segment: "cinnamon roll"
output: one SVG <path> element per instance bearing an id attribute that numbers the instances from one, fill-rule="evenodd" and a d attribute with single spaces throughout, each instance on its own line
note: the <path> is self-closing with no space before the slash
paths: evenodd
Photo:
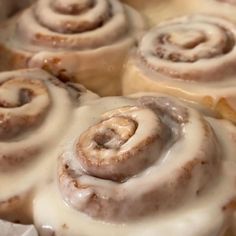
<path id="1" fill-rule="evenodd" d="M 83 236 L 154 235 L 165 235 L 220 236 L 224 235 L 230 226 L 234 210 L 233 202 L 236 198 L 235 185 L 236 176 L 235 171 L 236 164 L 235 159 L 236 150 L 235 145 L 236 129 L 231 123 L 206 117 L 172 97 L 145 94 L 128 97 L 115 97 L 103 98 L 90 102 L 76 111 L 80 121 L 74 125 L 71 132 L 58 160 L 58 167 L 55 181 L 38 194 L 34 202 L 34 222 L 42 236 L 47 235 L 50 231 L 53 235 L 68 236 Z"/>
<path id="2" fill-rule="evenodd" d="M 26 222 L 30 221 L 30 206 L 34 188 L 36 183 L 40 184 L 49 179 L 51 166 L 56 157 L 54 153 L 58 144 L 65 134 L 73 116 L 73 110 L 84 102 L 84 99 L 92 99 L 95 95 L 89 94 L 84 88 L 77 85 L 70 84 L 66 85 L 44 71 L 37 69 L 0 73 L 0 78 L 0 177 L 0 217 L 8 220 L 15 221 Z"/>
<path id="3" fill-rule="evenodd" d="M 236 74 L 236 49 L 235 45 L 236 39 L 236 26 L 232 23 L 224 19 L 217 17 L 205 15 L 190 15 L 163 22 L 148 32 L 142 39 L 139 44 L 138 48 L 133 51 L 130 56 L 123 76 L 123 93 L 127 94 L 140 91 L 157 91 L 184 98 L 184 99 L 195 102 L 216 113 L 216 115 L 226 118 L 236 123 L 236 102 L 235 104 L 236 83 L 234 78 Z"/>
<path id="4" fill-rule="evenodd" d="M 68 1 L 58 0 L 38 0 L 34 5 L 2 25 L 0 31 L 0 70 L 22 68 L 40 67 L 48 71 L 64 81 L 68 81 L 78 82 L 84 85 L 88 88 L 103 95 L 108 95 L 120 93 L 120 81 L 121 71 L 126 54 L 130 47 L 135 43 L 138 36 L 145 29 L 143 18 L 138 12 L 116 0 L 72 0 Z"/>

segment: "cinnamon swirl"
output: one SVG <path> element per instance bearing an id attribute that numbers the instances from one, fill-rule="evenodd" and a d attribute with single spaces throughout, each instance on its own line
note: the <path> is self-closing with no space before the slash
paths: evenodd
<path id="1" fill-rule="evenodd" d="M 65 85 L 55 78 L 42 70 L 36 69 L 1 73 L 0 76 L 0 170 L 0 217 L 8 220 L 26 222 L 30 221 L 30 211 L 31 199 L 36 182 L 38 185 L 49 179 L 51 166 L 56 156 L 54 153 L 58 144 L 65 134 L 72 117 L 73 110 L 83 103 L 83 99 L 92 99 L 95 95 L 90 95 L 84 88 L 71 84 Z"/>
<path id="2" fill-rule="evenodd" d="M 128 50 L 135 42 L 138 36 L 144 30 L 144 23 L 140 14 L 131 8 L 123 4 L 117 0 L 71 0 L 67 1 L 57 0 L 38 0 L 34 5 L 2 25 L 0 32 L 0 70 L 33 67 L 38 67 L 43 68 L 55 75 L 63 81 L 67 80 L 80 83 L 84 85 L 88 88 L 103 95 L 108 95 L 120 93 L 120 75 L 124 60 Z"/>
<path id="3" fill-rule="evenodd" d="M 236 176 L 235 171 L 236 164 L 235 157 L 236 128 L 229 122 L 204 117 L 197 112 L 172 97 L 145 94 L 141 96 L 102 98 L 89 103 L 84 107 L 79 108 L 77 112 L 80 122 L 74 125 L 58 161 L 57 180 L 36 196 L 34 207 L 34 221 L 42 236 L 52 231 L 54 235 L 73 236 L 83 235 L 87 236 L 100 235 L 106 236 L 115 235 L 163 235 L 222 236 L 230 226 L 234 211 L 233 202 L 236 196 L 235 187 Z"/>
<path id="4" fill-rule="evenodd" d="M 126 94 L 141 91 L 155 91 L 162 92 L 199 103 L 213 111 L 219 115 L 236 123 L 236 107 L 235 100 L 236 84 L 234 78 L 236 74 L 236 49 L 235 45 L 236 37 L 236 26 L 232 23 L 222 18 L 205 15 L 190 15 L 163 22 L 151 30 L 142 38 L 137 49 L 132 52 L 125 70 L 123 78 L 123 92 Z"/>

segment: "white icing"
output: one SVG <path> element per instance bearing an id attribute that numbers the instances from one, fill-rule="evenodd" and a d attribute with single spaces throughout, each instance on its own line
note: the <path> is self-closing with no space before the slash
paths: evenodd
<path id="1" fill-rule="evenodd" d="M 75 107 L 73 104 L 73 100 L 66 89 L 55 85 L 49 81 L 46 80 L 53 77 L 46 72 L 36 69 L 31 70 L 25 70 L 2 73 L 0 76 L 0 80 L 3 81 L 8 78 L 14 77 L 15 78 L 23 78 L 38 79 L 44 81 L 46 86 L 47 86 L 50 99 L 50 106 L 45 118 L 39 125 L 16 138 L 12 140 L 2 140 L 0 143 L 2 153 L 13 153 L 13 154 L 28 148 L 36 147 L 40 147 L 40 153 L 29 157 L 26 165 L 17 167 L 13 170 L 0 172 L 0 201 L 4 201 L 12 197 L 18 196 L 46 183 L 51 180 L 56 159 L 59 154 L 60 143 L 65 135 L 72 121 Z M 86 89 L 81 94 L 80 106 L 85 102 L 84 99 L 86 96 L 86 100 L 93 99 L 97 96 L 91 93 L 86 93 Z M 40 97 L 38 101 L 35 105 L 36 109 L 40 107 Z"/>
<path id="2" fill-rule="evenodd" d="M 56 236 L 88 236 L 99 235 L 108 236 L 112 235 L 116 236 L 121 235 L 128 236 L 139 235 L 146 236 L 167 235 L 180 236 L 184 235 L 199 236 L 222 236 L 230 225 L 232 217 L 231 212 L 222 210 L 235 196 L 235 181 L 236 177 L 235 170 L 236 166 L 235 157 L 235 141 L 236 130 L 234 126 L 226 121 L 217 120 L 212 118 L 207 118 L 215 132 L 219 143 L 218 147 L 222 150 L 220 160 L 221 169 L 216 174 L 213 181 L 211 180 L 204 191 L 197 197 L 193 197 L 192 200 L 184 201 L 178 208 L 174 208 L 166 212 L 157 213 L 152 216 L 147 216 L 138 220 L 115 223 L 100 221 L 89 217 L 68 205 L 63 200 L 62 194 L 58 189 L 58 184 L 56 180 L 38 192 L 34 201 L 34 221 L 43 236 L 48 234 L 47 229 L 54 231 Z M 190 110 L 190 120 L 194 119 L 184 127 L 184 137 L 171 147 L 170 151 L 166 152 L 157 164 L 143 172 L 142 175 L 132 178 L 122 185 L 123 190 L 118 194 L 128 194 L 130 198 L 137 196 L 154 184 L 158 178 L 160 182 L 172 174 L 174 176 L 174 168 L 183 166 L 186 161 L 197 153 L 200 144 L 204 138 L 203 134 L 202 125 L 195 111 Z M 70 141 L 63 149 L 70 160 L 70 164 L 76 169 L 81 168 L 78 162 L 71 151 L 76 140 L 86 129 L 99 122 L 102 118 L 105 112 L 118 108 L 137 104 L 136 99 L 109 97 L 90 102 L 78 109 L 74 115 L 81 121 L 72 125 L 67 137 Z M 107 195 L 116 197 L 117 191 L 115 182 L 100 179 L 98 181 L 92 177 L 86 176 L 80 178 L 81 183 L 87 184 L 91 181 L 99 188 L 102 186 L 106 186 L 101 193 L 105 199 Z M 80 196 L 73 199 L 75 204 L 84 204 L 92 193 L 87 188 L 83 191 L 79 192 Z M 198 168 L 193 174 L 195 177 L 191 184 L 191 191 L 195 191 L 202 177 Z M 148 185 L 144 180 L 148 178 Z M 191 199 L 191 194 L 187 196 Z M 110 192 L 105 193 L 109 189 Z"/>
<path id="3" fill-rule="evenodd" d="M 144 91 L 148 92 L 150 91 L 164 93 L 199 103 L 217 113 L 225 118 L 235 121 L 235 89 L 236 85 L 235 78 L 235 67 L 236 49 L 235 44 L 236 28 L 233 23 L 222 18 L 208 15 L 191 15 L 178 18 L 161 23 L 146 34 L 141 41 L 137 51 L 132 51 L 123 75 L 123 93 L 127 94 Z M 188 42 L 180 40 L 187 34 L 189 30 L 193 31 L 188 38 Z M 163 51 L 163 58 L 159 57 L 156 52 L 158 49 Z M 182 47 L 183 43 L 195 45 L 192 48 Z M 179 61 L 173 61 L 168 57 L 174 57 L 175 53 Z M 160 37 L 164 37 L 164 43 L 156 42 Z M 223 52 L 228 46 L 230 51 Z M 189 58 L 190 62 L 184 61 Z M 198 38 L 203 36 L 203 40 Z M 190 61 L 194 58 L 193 62 Z M 179 32 L 186 31 L 183 33 Z"/>
<path id="4" fill-rule="evenodd" d="M 224 20 L 225 19 L 204 15 L 191 15 L 182 18 L 178 18 L 161 23 L 146 34 L 141 41 L 139 48 L 140 53 L 154 70 L 162 72 L 165 68 L 172 73 L 174 78 L 176 73 L 177 78 L 190 80 L 205 81 L 214 81 L 219 79 L 222 64 L 228 69 L 232 69 L 233 64 L 232 62 L 236 56 L 236 47 L 233 45 L 231 50 L 225 54 L 223 51 L 227 44 L 231 44 L 227 41 L 227 37 L 232 37 L 234 42 L 236 38 L 236 28 L 232 22 Z M 172 53 L 177 55 L 181 55 L 178 62 L 171 61 L 168 57 Z M 162 59 L 157 56 L 155 51 L 158 47 L 162 49 L 164 55 Z M 189 39 L 189 43 L 194 45 L 189 47 L 180 44 L 184 44 L 183 37 L 186 39 L 185 35 L 187 35 Z M 156 40 L 163 35 L 171 38 L 164 38 L 162 44 Z M 194 34 L 189 35 L 189 30 L 191 30 Z M 218 73 L 214 71 L 212 72 L 214 69 L 219 71 Z M 193 58 L 194 62 L 190 62 Z M 200 39 L 198 36 L 200 33 Z M 207 66 L 205 65 L 207 61 Z"/>
<path id="5" fill-rule="evenodd" d="M 57 76 L 60 75 L 72 81 L 75 81 L 84 85 L 89 89 L 103 95 L 120 94 L 120 75 L 124 61 L 129 49 L 135 42 L 145 28 L 145 24 L 142 16 L 136 11 L 130 7 L 116 0 L 92 0 L 92 6 L 89 6 L 89 1 L 86 2 L 88 6 L 83 11 L 76 14 L 64 14 L 53 9 L 53 5 L 60 3 L 60 1 L 44 0 L 40 0 L 33 6 L 7 22 L 0 30 L 0 44 L 4 47 L 0 48 L 9 55 L 9 61 L 0 61 L 0 70 L 8 68 L 9 70 L 19 68 L 46 68 L 53 74 Z M 70 8 L 70 1 L 62 4 L 65 9 Z M 71 32 L 63 33 L 66 28 L 75 28 Z M 13 59 L 19 56 L 19 60 Z M 89 22 L 86 18 L 90 18 Z"/>
<path id="6" fill-rule="evenodd" d="M 51 228 L 55 230 L 56 236 L 87 236 L 102 235 L 107 236 L 112 235 L 116 236 L 121 235 L 129 236 L 138 235 L 146 236 L 153 235 L 153 236 L 160 235 L 183 236 L 181 235 L 202 236 L 222 236 L 222 229 L 225 228 L 227 216 L 226 218 L 219 207 L 222 203 L 222 199 L 225 199 L 226 185 L 222 183 L 221 187 L 217 189 L 216 194 L 211 193 L 211 196 L 199 202 L 199 204 L 187 206 L 180 210 L 170 214 L 153 217 L 142 220 L 138 222 L 118 224 L 112 224 L 94 220 L 68 207 L 62 200 L 60 194 L 55 186 L 50 186 L 40 193 L 34 202 L 34 219 L 41 232 L 43 232 L 42 227 L 47 228 Z"/>

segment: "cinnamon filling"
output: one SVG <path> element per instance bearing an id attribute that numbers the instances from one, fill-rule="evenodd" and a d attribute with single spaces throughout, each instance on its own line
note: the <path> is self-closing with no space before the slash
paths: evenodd
<path id="1" fill-rule="evenodd" d="M 39 0 L 29 9 L 20 16 L 15 32 L 18 38 L 31 44 L 47 48 L 75 50 L 95 49 L 118 42 L 128 33 L 132 33 L 133 32 L 128 30 L 131 25 L 127 23 L 127 14 L 123 5 L 119 0 L 108 0 L 94 1 L 86 0 L 77 2 L 73 0 L 67 1 L 63 1 L 59 0 L 55 1 L 47 0 Z M 28 24 L 29 19 L 31 19 L 33 24 L 38 27 L 30 28 Z M 28 31 L 28 34 L 23 33 Z"/>
<path id="2" fill-rule="evenodd" d="M 105 130 L 104 133 L 100 133 L 96 134 L 95 133 L 94 140 L 97 144 L 96 148 L 99 149 L 114 149 L 118 150 L 120 147 L 120 146 L 124 144 L 127 140 L 123 140 L 116 132 L 114 129 L 109 129 L 109 128 Z"/>
<path id="3" fill-rule="evenodd" d="M 25 78 L 12 78 L 2 83 L 0 89 L 0 102 L 1 106 L 0 111 L 0 118 L 1 122 L 0 133 L 0 137 L 3 139 L 12 137 L 20 134 L 22 130 L 26 131 L 26 130 L 36 126 L 41 122 L 46 113 L 49 106 L 49 102 L 48 91 L 43 82 L 33 80 Z M 40 96 L 45 96 L 45 102 L 43 103 L 41 108 L 33 107 L 35 102 L 39 99 Z"/>
<path id="4" fill-rule="evenodd" d="M 21 90 L 20 88 L 19 95 L 19 106 L 22 106 L 26 104 L 31 102 L 34 95 L 33 91 L 29 89 L 22 88 Z"/>
<path id="5" fill-rule="evenodd" d="M 158 37 L 156 41 L 155 52 L 153 55 L 158 57 L 162 59 L 168 60 L 174 62 L 185 62 L 192 63 L 197 61 L 201 59 L 207 59 L 214 58 L 221 55 L 229 53 L 233 48 L 235 44 L 234 38 L 231 32 L 219 25 L 216 25 L 222 33 L 222 38 L 218 42 L 217 46 L 213 45 L 214 49 L 208 48 L 204 49 L 207 51 L 199 51 L 198 53 L 197 47 L 201 47 L 201 44 L 207 44 L 208 40 L 210 40 L 208 35 L 205 34 L 203 29 L 202 31 L 196 30 L 186 30 L 185 28 L 181 29 L 181 26 L 176 25 L 178 29 L 166 34 L 162 34 Z M 196 50 L 196 52 L 191 53 L 187 53 L 187 50 Z M 170 48 L 172 45 L 173 49 Z"/>
<path id="6" fill-rule="evenodd" d="M 178 18 L 164 22 L 151 30 L 142 38 L 136 55 L 138 60 L 149 70 L 150 68 L 155 73 L 159 73 L 165 77 L 188 81 L 204 82 L 211 81 L 219 81 L 234 75 L 234 66 L 233 62 L 235 55 L 236 32 L 234 24 L 224 18 L 198 14 L 200 15 L 191 15 Z"/>
<path id="7" fill-rule="evenodd" d="M 112 114 L 112 116 L 91 127 L 82 134 L 77 145 L 77 156 L 84 169 L 92 175 L 98 177 L 111 179 L 115 181 L 120 181 L 137 173 L 142 169 L 146 168 L 146 166 L 151 164 L 155 159 L 154 157 L 149 160 L 142 156 L 142 152 L 146 145 L 154 145 L 158 139 L 161 143 L 162 141 L 161 133 L 158 133 L 158 127 L 154 127 L 154 132 L 157 132 L 141 142 L 131 150 L 123 151 L 128 143 L 136 133 L 138 126 L 138 120 L 131 116 L 123 116 L 119 114 Z M 129 166 L 132 162 L 133 167 Z M 160 128 L 161 132 L 163 132 L 161 126 Z M 127 108 L 124 108 L 124 113 L 125 111 Z M 140 158 L 136 156 L 141 155 Z"/>
<path id="8" fill-rule="evenodd" d="M 40 24 L 44 27 L 49 29 L 54 32 L 62 34 L 76 34 L 91 31 L 103 26 L 102 25 L 109 20 L 110 16 L 110 7 L 111 7 L 109 3 L 105 1 L 99 2 L 90 1 L 86 1 L 78 3 L 77 1 L 71 0 L 68 2 L 63 2 L 59 0 L 58 1 L 52 2 L 48 6 L 51 11 L 56 11 L 54 12 L 59 18 L 57 24 L 53 24 L 51 21 L 47 21 L 46 16 L 39 13 L 40 3 L 34 9 L 34 16 Z M 93 10 L 94 12 L 97 7 L 97 11 L 102 11 L 94 18 L 88 17 Z"/>
<path id="9" fill-rule="evenodd" d="M 30 103 L 34 95 L 33 91 L 29 89 L 27 89 L 23 88 L 19 90 L 18 98 L 18 102 L 15 104 L 11 102 L 7 102 L 9 101 L 3 99 L 1 100 L 0 101 L 0 106 L 3 108 L 9 108 L 20 107 L 28 103 Z"/>
<path id="10" fill-rule="evenodd" d="M 76 0 L 67 0 L 66 2 L 61 0 L 55 0 L 51 2 L 51 8 L 52 8 L 56 11 L 61 14 L 70 15 L 76 15 L 86 13 L 89 9 L 94 7 L 95 3 L 95 1 L 93 0 L 84 0 L 80 1 Z"/>

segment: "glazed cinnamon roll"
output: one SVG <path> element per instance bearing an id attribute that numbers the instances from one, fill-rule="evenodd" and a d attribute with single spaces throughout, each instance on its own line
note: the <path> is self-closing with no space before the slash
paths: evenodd
<path id="1" fill-rule="evenodd" d="M 82 86 L 71 84 L 66 85 L 44 71 L 37 69 L 0 73 L 0 78 L 0 176 L 0 217 L 8 220 L 25 222 L 29 221 L 30 201 L 36 183 L 39 184 L 49 178 L 50 166 L 57 156 L 53 154 L 58 144 L 65 134 L 68 127 L 73 118 L 73 110 L 83 103 L 83 99 L 96 96 L 88 93 Z"/>
<path id="2" fill-rule="evenodd" d="M 128 97 L 116 97 L 102 98 L 89 103 L 84 107 L 78 109 L 77 114 L 81 121 L 72 128 L 77 132 L 71 132 L 59 158 L 56 181 L 36 196 L 34 207 L 34 221 L 41 235 L 48 235 L 49 231 L 55 235 L 67 236 L 120 235 L 188 235 L 199 236 L 222 236 L 230 226 L 234 209 L 233 203 L 236 197 L 235 186 L 236 175 L 235 170 L 236 165 L 235 158 L 236 150 L 235 146 L 236 128 L 230 123 L 207 118 L 172 97 L 145 94 Z"/>
<path id="3" fill-rule="evenodd" d="M 200 104 L 214 112 L 219 116 L 226 118 L 236 123 L 236 105 L 235 101 L 236 83 L 234 78 L 236 74 L 236 49 L 235 45 L 236 39 L 236 27 L 233 23 L 221 18 L 205 15 L 191 15 L 178 18 L 161 23 L 146 34 L 141 40 L 137 49 L 132 52 L 125 68 L 123 79 L 123 92 L 126 94 L 141 91 L 157 91 L 180 97 Z"/>
<path id="4" fill-rule="evenodd" d="M 144 29 L 144 24 L 143 19 L 138 12 L 116 0 L 72 0 L 68 1 L 56 0 L 38 0 L 34 5 L 20 14 L 16 17 L 3 24 L 0 31 L 0 52 L 2 56 L 0 58 L 0 70 L 20 68 L 37 67 L 43 68 L 64 81 L 68 81 L 78 82 L 84 85 L 88 88 L 103 95 L 108 95 L 120 93 L 120 81 L 121 71 L 125 57 L 130 47 L 135 43 L 138 36 Z"/>

